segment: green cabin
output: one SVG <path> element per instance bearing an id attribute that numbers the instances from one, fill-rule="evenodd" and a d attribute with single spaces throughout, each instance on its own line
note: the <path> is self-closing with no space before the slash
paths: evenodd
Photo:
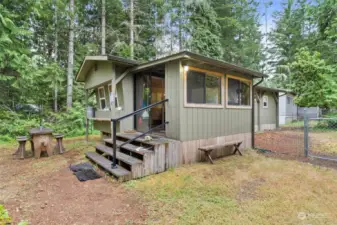
<path id="1" fill-rule="evenodd" d="M 235 140 L 242 140 L 241 150 L 252 146 L 255 125 L 253 120 L 254 110 L 253 84 L 263 80 L 264 74 L 232 64 L 187 51 L 183 51 L 166 57 L 143 63 L 114 56 L 86 56 L 76 77 L 77 82 L 84 82 L 87 97 L 95 93 L 97 101 L 94 114 L 87 116 L 87 120 L 93 120 L 94 127 L 101 131 L 103 144 L 96 148 L 101 155 L 108 154 L 113 146 L 112 136 L 114 127 L 111 120 L 116 119 L 129 115 L 127 118 L 116 121 L 116 140 L 119 147 L 117 154 L 117 163 L 122 172 L 120 176 L 110 168 L 112 174 L 123 179 L 130 179 L 164 171 L 169 168 L 206 159 L 198 148 L 206 145 L 221 144 Z M 225 147 L 212 152 L 212 157 L 219 157 L 230 154 L 231 147 Z M 132 158 L 142 161 L 140 166 L 133 166 Z M 134 112 L 150 106 L 152 107 L 130 116 Z M 269 107 L 276 113 L 276 106 L 270 103 Z M 143 136 L 134 140 L 132 139 L 144 133 L 151 138 Z M 135 150 L 144 149 L 144 155 Z M 88 156 L 94 158 L 99 161 L 98 156 Z M 152 151 L 152 157 L 146 150 Z M 153 157 L 148 162 L 144 160 Z"/>

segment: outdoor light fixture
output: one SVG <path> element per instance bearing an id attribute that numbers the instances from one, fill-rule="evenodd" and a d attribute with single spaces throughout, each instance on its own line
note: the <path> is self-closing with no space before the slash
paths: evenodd
<path id="1" fill-rule="evenodd" d="M 188 72 L 187 71 L 189 70 L 189 66 L 187 65 L 184 66 L 184 71 Z"/>

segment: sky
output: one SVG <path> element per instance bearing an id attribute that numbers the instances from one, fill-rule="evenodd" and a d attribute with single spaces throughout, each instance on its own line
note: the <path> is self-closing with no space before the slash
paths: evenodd
<path id="1" fill-rule="evenodd" d="M 265 28 L 266 20 L 265 15 L 264 15 L 266 10 L 265 5 L 266 2 L 272 2 L 271 7 L 270 5 L 267 9 L 267 32 L 269 32 L 274 26 L 274 24 L 272 16 L 275 11 L 280 11 L 282 7 L 282 2 L 285 2 L 285 0 L 272 0 L 274 1 L 266 0 L 261 0 L 258 2 L 260 2 L 258 10 L 259 11 L 261 15 L 260 22 L 261 26 L 260 27 L 261 32 L 265 33 Z"/>

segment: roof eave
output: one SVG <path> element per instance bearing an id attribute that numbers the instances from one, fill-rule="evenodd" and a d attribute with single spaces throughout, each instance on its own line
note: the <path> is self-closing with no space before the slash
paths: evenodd
<path id="1" fill-rule="evenodd" d="M 254 77 L 260 78 L 264 77 L 266 78 L 269 76 L 260 72 L 244 68 L 245 67 L 237 66 L 237 65 L 215 59 L 210 58 L 202 55 L 190 52 L 186 51 L 188 52 L 185 52 L 186 58 L 194 59 L 199 60 L 204 62 L 208 62 L 208 63 L 213 65 L 217 65 L 220 67 L 228 68 L 238 72 L 243 73 L 250 75 Z"/>
<path id="2" fill-rule="evenodd" d="M 140 63 L 134 60 L 126 59 L 120 57 L 114 56 L 103 55 L 101 56 L 86 56 L 84 59 L 78 72 L 75 80 L 78 82 L 85 82 L 85 77 L 88 71 L 89 70 L 85 68 L 88 62 L 89 63 L 91 61 L 109 61 L 114 62 L 121 65 L 130 66 L 135 66 L 139 64 Z"/>

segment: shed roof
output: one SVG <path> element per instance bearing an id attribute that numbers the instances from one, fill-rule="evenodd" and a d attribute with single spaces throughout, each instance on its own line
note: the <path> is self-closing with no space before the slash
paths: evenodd
<path id="1" fill-rule="evenodd" d="M 115 63 L 119 65 L 129 66 L 131 67 L 135 66 L 139 64 L 137 61 L 120 57 L 111 55 L 103 55 L 101 56 L 86 56 L 84 59 L 78 72 L 77 71 L 76 81 L 83 82 L 85 81 L 85 77 L 89 70 L 93 67 L 95 62 L 100 61 L 110 61 Z"/>

